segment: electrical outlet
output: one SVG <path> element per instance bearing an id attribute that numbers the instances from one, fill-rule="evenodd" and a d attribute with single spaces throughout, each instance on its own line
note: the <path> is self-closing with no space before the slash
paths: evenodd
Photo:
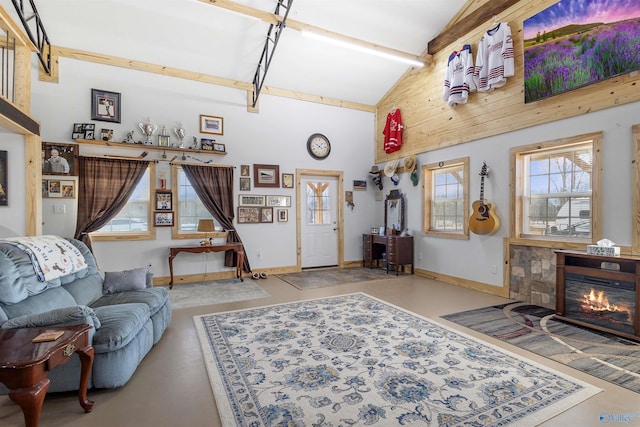
<path id="1" fill-rule="evenodd" d="M 257 257 L 258 259 L 262 259 L 262 252 L 259 250 L 257 253 Z"/>
<path id="2" fill-rule="evenodd" d="M 497 274 L 497 265 L 492 265 L 491 268 L 491 273 L 493 274 Z"/>
<path id="3" fill-rule="evenodd" d="M 53 208 L 54 213 L 57 214 L 64 214 L 65 212 L 65 205 L 54 205 Z"/>

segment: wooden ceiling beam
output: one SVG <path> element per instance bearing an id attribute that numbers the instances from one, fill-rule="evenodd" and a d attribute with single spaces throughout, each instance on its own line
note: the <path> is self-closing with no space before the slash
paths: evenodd
<path id="1" fill-rule="evenodd" d="M 376 44 L 342 34 L 334 32 L 308 24 L 288 18 L 286 21 L 286 28 L 302 31 L 306 31 L 371 50 L 391 55 L 424 62 L 428 65 L 431 59 L 429 55 L 421 56 Z M 276 25 L 282 18 L 275 14 L 252 8 L 248 6 L 238 4 L 230 0 L 199 0 L 202 2 L 225 9 L 259 19 L 266 23 Z"/>
<path id="2" fill-rule="evenodd" d="M 433 55 L 453 43 L 462 38 L 467 34 L 485 23 L 520 1 L 521 0 L 489 0 L 475 11 L 467 16 L 459 20 L 453 25 L 450 23 L 447 27 L 448 29 L 443 32 L 428 43 L 427 52 L 429 55 Z"/>

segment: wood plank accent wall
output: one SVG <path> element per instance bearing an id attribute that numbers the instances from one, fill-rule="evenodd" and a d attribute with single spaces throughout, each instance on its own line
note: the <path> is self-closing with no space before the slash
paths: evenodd
<path id="1" fill-rule="evenodd" d="M 528 18 L 554 4 L 555 0 L 526 1 L 521 0 L 496 17 L 498 22 L 508 22 L 511 28 L 514 43 L 516 76 L 509 78 L 505 86 L 488 93 L 472 93 L 467 105 L 460 105 L 452 110 L 442 98 L 446 62 L 451 52 L 459 49 L 464 44 L 471 44 L 475 56 L 481 35 L 493 26 L 490 20 L 433 56 L 433 64 L 422 69 L 410 69 L 376 106 L 376 138 L 375 161 L 379 163 L 392 159 L 434 150 L 468 142 L 566 118 L 572 117 L 640 100 L 640 76 L 627 74 L 539 101 L 524 105 L 523 50 L 523 21 Z M 394 105 L 401 110 L 404 125 L 403 146 L 399 152 L 388 155 L 383 150 L 383 132 L 387 115 Z M 457 18 L 463 20 L 467 14 Z"/>

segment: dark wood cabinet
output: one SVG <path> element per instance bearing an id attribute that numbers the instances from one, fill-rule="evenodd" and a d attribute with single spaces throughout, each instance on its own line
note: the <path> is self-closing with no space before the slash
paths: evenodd
<path id="1" fill-rule="evenodd" d="M 395 270 L 397 274 L 405 265 L 411 265 L 411 274 L 414 274 L 414 261 L 413 236 L 401 236 L 397 235 L 381 236 L 374 234 L 363 234 L 363 266 L 373 268 L 373 264 L 378 265 L 383 258 L 383 254 L 386 254 L 386 267 L 387 273 L 391 270 Z"/>

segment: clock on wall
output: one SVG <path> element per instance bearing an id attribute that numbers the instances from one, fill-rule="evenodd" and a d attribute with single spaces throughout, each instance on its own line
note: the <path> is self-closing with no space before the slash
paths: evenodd
<path id="1" fill-rule="evenodd" d="M 327 158 L 329 156 L 331 149 L 331 145 L 328 139 L 325 135 L 318 133 L 314 133 L 308 138 L 307 143 L 307 149 L 311 157 L 315 159 L 320 160 Z"/>

